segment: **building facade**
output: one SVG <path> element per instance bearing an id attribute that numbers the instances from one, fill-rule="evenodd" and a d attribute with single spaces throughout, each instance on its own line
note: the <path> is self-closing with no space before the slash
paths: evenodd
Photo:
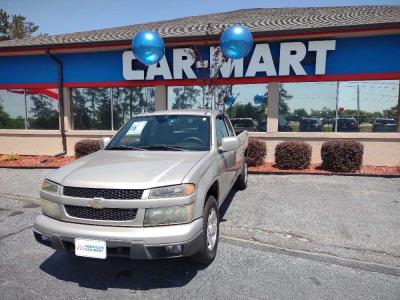
<path id="1" fill-rule="evenodd" d="M 77 33 L 0 42 L 0 153 L 54 155 L 64 151 L 73 156 L 73 145 L 80 139 L 113 135 L 120 126 L 135 114 L 157 110 L 211 107 L 222 102 L 227 94 L 236 99 L 232 105 L 223 107 L 238 128 L 244 128 L 267 143 L 268 153 L 267 160 L 273 161 L 274 145 L 284 140 L 305 140 L 313 146 L 313 162 L 320 162 L 320 147 L 324 141 L 337 138 L 348 138 L 362 142 L 365 147 L 364 164 L 393 165 L 400 161 L 399 105 L 400 93 L 400 6 L 362 6 L 358 7 L 264 9 L 254 9 Z M 223 59 L 218 48 L 218 39 L 224 28 L 237 23 L 245 25 L 252 31 L 255 43 L 253 50 L 246 58 L 234 61 Z M 136 60 L 130 48 L 131 41 L 137 31 L 145 29 L 154 30 L 162 36 L 166 43 L 166 55 L 157 65 L 145 66 Z M 255 95 L 265 100 L 254 102 Z"/>

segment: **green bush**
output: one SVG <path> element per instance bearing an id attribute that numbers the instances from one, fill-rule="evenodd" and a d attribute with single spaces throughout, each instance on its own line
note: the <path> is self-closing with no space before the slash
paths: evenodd
<path id="1" fill-rule="evenodd" d="M 275 149 L 275 163 L 278 168 L 283 169 L 304 169 L 309 167 L 311 159 L 312 149 L 311 145 L 305 142 L 301 141 L 286 141 L 278 144 Z"/>
<path id="2" fill-rule="evenodd" d="M 363 146 L 360 142 L 349 140 L 344 140 L 338 139 L 325 142 L 322 146 L 321 150 L 322 166 L 325 169 L 333 171 L 342 172 L 354 172 L 360 169 L 362 165 L 363 153 Z"/>
<path id="3" fill-rule="evenodd" d="M 247 154 L 247 158 L 248 166 L 258 166 L 263 164 L 267 153 L 267 150 L 265 142 L 255 138 L 250 138 L 249 140 L 249 144 Z"/>
<path id="4" fill-rule="evenodd" d="M 78 158 L 82 157 L 95 152 L 101 149 L 100 142 L 98 139 L 85 139 L 78 141 L 75 145 L 75 157 Z"/>

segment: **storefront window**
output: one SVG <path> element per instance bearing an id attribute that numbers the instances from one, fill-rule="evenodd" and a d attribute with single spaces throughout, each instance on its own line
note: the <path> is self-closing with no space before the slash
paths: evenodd
<path id="1" fill-rule="evenodd" d="M 59 129 L 58 96 L 57 89 L 11 89 L 9 90 L 0 90 L 0 128 L 13 129 Z"/>
<path id="2" fill-rule="evenodd" d="M 49 89 L 47 90 L 26 90 L 27 110 L 27 123 L 28 129 L 59 129 L 59 120 L 58 97 L 58 93 L 57 89 Z"/>
<path id="3" fill-rule="evenodd" d="M 179 109 L 193 109 L 205 107 L 211 107 L 207 102 L 203 88 L 198 86 L 169 86 L 168 89 L 168 110 Z"/>
<path id="4" fill-rule="evenodd" d="M 154 87 L 136 87 L 132 88 L 118 87 L 112 89 L 113 111 L 113 129 L 117 130 L 125 123 L 135 114 L 146 112 L 152 112 L 155 110 L 154 95 Z"/>
<path id="5" fill-rule="evenodd" d="M 278 130 L 286 132 L 294 131 L 309 132 L 319 132 L 323 131 L 328 132 L 332 132 L 332 123 L 335 117 L 336 101 L 336 82 L 308 82 L 304 83 L 285 83 L 280 85 L 279 113 Z"/>
<path id="6" fill-rule="evenodd" d="M 25 99 L 24 90 L 0 90 L 0 129 L 25 129 Z"/>
<path id="7" fill-rule="evenodd" d="M 279 107 L 279 131 L 322 132 L 396 132 L 396 112 L 398 104 L 398 81 L 348 81 L 346 82 L 331 82 L 287 83 L 281 85 L 281 89 Z M 290 96 L 285 98 L 285 94 Z"/>
<path id="8" fill-rule="evenodd" d="M 244 130 L 251 131 L 266 131 L 266 118 L 268 99 L 268 85 L 264 84 L 251 84 L 247 85 L 236 85 L 232 86 L 232 91 L 231 95 L 235 98 L 235 102 L 229 107 L 225 106 L 226 111 L 231 121 L 236 133 L 239 133 Z M 253 98 L 257 95 L 261 97 L 261 102 L 255 103 Z"/>
<path id="9" fill-rule="evenodd" d="M 143 88 L 127 88 L 117 87 L 115 88 L 78 88 L 74 89 L 72 94 L 73 100 L 74 129 L 81 130 L 117 130 L 130 118 L 135 114 L 154 111 L 154 88 L 145 87 Z"/>
<path id="10" fill-rule="evenodd" d="M 72 94 L 73 102 L 74 129 L 82 129 L 91 130 L 89 129 L 107 130 L 111 130 L 111 88 L 75 88 Z"/>

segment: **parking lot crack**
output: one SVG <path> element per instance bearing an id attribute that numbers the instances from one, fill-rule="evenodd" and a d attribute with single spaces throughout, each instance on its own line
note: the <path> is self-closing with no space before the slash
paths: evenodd
<path id="1" fill-rule="evenodd" d="M 28 229 L 33 227 L 33 225 L 31 225 L 26 227 L 25 227 L 20 230 L 18 230 L 18 231 L 7 234 L 0 237 L 0 241 L 11 236 L 18 234 Z"/>

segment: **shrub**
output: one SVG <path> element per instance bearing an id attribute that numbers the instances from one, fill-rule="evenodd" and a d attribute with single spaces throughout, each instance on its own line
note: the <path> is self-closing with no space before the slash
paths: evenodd
<path id="1" fill-rule="evenodd" d="M 360 169 L 362 164 L 363 154 L 363 145 L 359 142 L 348 140 L 334 140 L 328 141 L 323 144 L 321 149 L 322 167 L 327 170 L 343 172 L 354 172 Z"/>
<path id="2" fill-rule="evenodd" d="M 19 155 L 15 153 L 7 153 L 9 154 L 4 154 L 4 156 L 2 158 L 3 161 L 14 161 L 19 159 Z"/>
<path id="3" fill-rule="evenodd" d="M 258 139 L 253 138 L 249 138 L 249 143 L 247 155 L 247 161 L 249 166 L 258 166 L 263 164 L 266 156 L 267 150 L 265 142 L 262 141 Z"/>
<path id="4" fill-rule="evenodd" d="M 278 144 L 275 149 L 275 162 L 278 168 L 283 169 L 304 169 L 309 167 L 311 158 L 312 149 L 311 145 L 305 142 L 299 141 L 286 141 Z"/>
<path id="5" fill-rule="evenodd" d="M 101 149 L 100 142 L 99 140 L 91 139 L 86 139 L 78 141 L 75 145 L 75 157 L 78 158 L 82 157 L 95 152 Z"/>

